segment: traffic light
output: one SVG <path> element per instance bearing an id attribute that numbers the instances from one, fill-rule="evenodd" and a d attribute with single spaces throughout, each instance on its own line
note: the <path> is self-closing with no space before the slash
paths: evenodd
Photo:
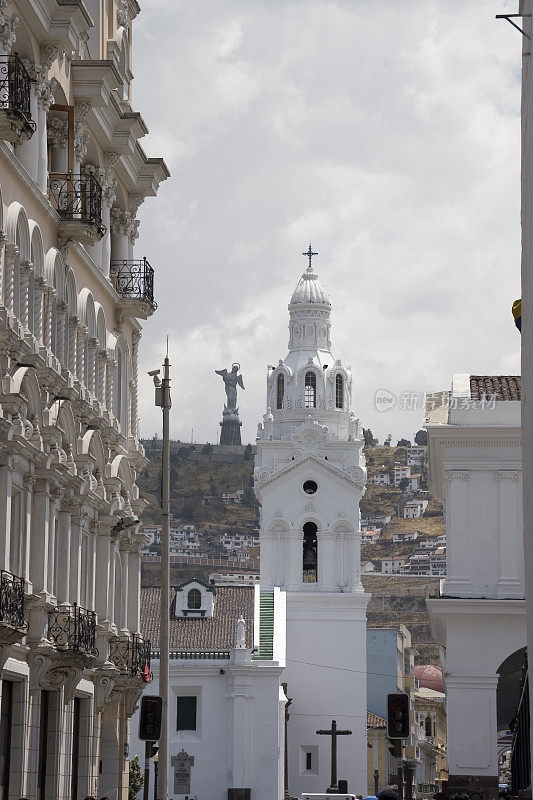
<path id="1" fill-rule="evenodd" d="M 387 694 L 387 731 L 389 739 L 404 739 L 409 737 L 410 733 L 410 719 L 409 696 L 405 693 L 400 693 L 396 694 Z"/>
<path id="2" fill-rule="evenodd" d="M 161 732 L 163 699 L 160 696 L 146 695 L 142 697 L 139 724 L 139 739 L 153 741 L 159 740 Z"/>

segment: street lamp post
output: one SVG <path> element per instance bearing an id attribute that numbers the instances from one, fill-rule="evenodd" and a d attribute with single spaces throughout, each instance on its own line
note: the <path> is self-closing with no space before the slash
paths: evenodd
<path id="1" fill-rule="evenodd" d="M 169 416 L 171 405 L 168 348 L 167 342 L 167 352 L 163 366 L 163 380 L 158 379 L 159 370 L 148 373 L 153 377 L 155 388 L 155 404 L 162 408 L 163 428 L 161 501 L 162 519 L 161 558 L 162 571 L 161 580 L 160 628 L 160 662 L 159 693 L 162 698 L 162 723 L 157 766 L 157 800 L 168 800 L 169 748 L 169 626 L 170 562 L 169 545 L 170 511 L 170 459 Z"/>

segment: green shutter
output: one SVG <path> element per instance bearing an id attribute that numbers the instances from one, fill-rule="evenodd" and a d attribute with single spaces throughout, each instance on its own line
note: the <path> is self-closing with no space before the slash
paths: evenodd
<path id="1" fill-rule="evenodd" d="M 259 651 L 254 657 L 260 660 L 273 660 L 274 613 L 274 592 L 260 592 L 260 611 L 259 630 L 260 642 Z"/>

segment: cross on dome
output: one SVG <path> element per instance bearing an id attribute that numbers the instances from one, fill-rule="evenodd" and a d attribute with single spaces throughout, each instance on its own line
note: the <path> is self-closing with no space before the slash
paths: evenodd
<path id="1" fill-rule="evenodd" d="M 307 269 L 308 271 L 312 271 L 312 257 L 319 254 L 317 252 L 313 252 L 311 243 L 310 241 L 308 251 L 302 253 L 302 256 L 303 255 L 309 258 L 309 264 Z"/>

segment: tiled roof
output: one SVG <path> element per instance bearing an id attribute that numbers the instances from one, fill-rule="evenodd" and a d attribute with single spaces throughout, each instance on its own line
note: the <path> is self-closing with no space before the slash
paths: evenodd
<path id="1" fill-rule="evenodd" d="M 253 646 L 253 628 L 254 586 L 220 586 L 217 590 L 212 618 L 196 618 L 170 619 L 170 650 L 215 650 L 234 649 L 236 641 L 236 624 L 241 613 L 246 623 L 246 639 L 248 648 Z M 141 602 L 140 607 L 142 636 L 150 640 L 153 648 L 159 649 L 159 621 L 161 588 L 142 588 L 141 593 Z M 175 590 L 173 587 L 170 596 L 170 604 L 174 600 Z"/>
<path id="2" fill-rule="evenodd" d="M 495 399 L 499 401 L 504 401 L 508 400 L 517 401 L 521 400 L 521 376 L 478 376 L 470 375 L 470 389 L 471 399 L 476 400 L 481 400 L 484 396 L 491 399 L 495 394 Z"/>
<path id="3" fill-rule="evenodd" d="M 387 727 L 387 720 L 377 715 L 367 711 L 367 728 L 383 728 Z"/>
<path id="4" fill-rule="evenodd" d="M 442 693 L 444 692 L 444 687 L 443 674 L 441 669 L 434 665 L 426 664 L 428 665 L 419 665 L 415 666 L 414 671 L 415 676 L 418 680 L 420 687 L 424 687 Z"/>

